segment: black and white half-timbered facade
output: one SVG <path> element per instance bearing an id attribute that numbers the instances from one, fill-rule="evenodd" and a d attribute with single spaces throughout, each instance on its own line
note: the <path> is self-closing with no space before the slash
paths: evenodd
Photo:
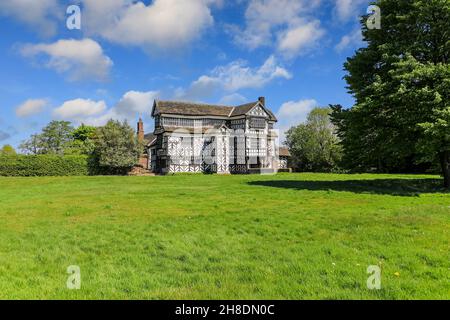
<path id="1" fill-rule="evenodd" d="M 264 98 L 259 98 L 258 101 L 234 107 L 167 101 L 155 101 L 152 112 L 155 123 L 154 139 L 149 145 L 150 167 L 153 172 L 161 174 L 190 172 L 195 173 L 230 173 L 275 172 L 279 166 L 278 137 L 274 129 L 274 125 L 277 121 L 275 115 L 266 107 Z"/>

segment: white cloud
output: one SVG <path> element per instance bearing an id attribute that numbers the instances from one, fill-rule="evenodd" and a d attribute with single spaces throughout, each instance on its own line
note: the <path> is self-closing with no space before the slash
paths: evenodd
<path id="1" fill-rule="evenodd" d="M 349 47 L 359 47 L 363 45 L 363 39 L 361 31 L 358 27 L 350 33 L 342 37 L 339 43 L 335 46 L 335 50 L 338 52 L 342 52 L 343 51 Z"/>
<path id="2" fill-rule="evenodd" d="M 0 15 L 12 17 L 24 23 L 46 36 L 50 36 L 56 33 L 56 20 L 59 17 L 64 17 L 64 11 L 59 5 L 57 0 L 38 0 L 40 1 L 32 0 L 2 0 L 0 3 Z"/>
<path id="3" fill-rule="evenodd" d="M 184 46 L 201 37 L 205 30 L 214 24 L 214 19 L 211 11 L 213 7 L 219 8 L 223 6 L 223 0 L 92 0 L 77 0 L 72 2 L 82 5 L 82 31 L 86 34 L 92 36 L 100 36 L 112 42 L 127 45 L 141 46 L 149 50 L 161 48 L 165 49 Z M 31 27 L 36 31 L 47 36 L 53 36 L 56 32 L 58 27 L 61 29 L 65 28 L 66 9 L 68 4 L 64 1 L 52 0 L 0 0 L 0 16 L 6 16 L 11 17 Z"/>
<path id="4" fill-rule="evenodd" d="M 27 45 L 22 48 L 21 53 L 27 57 L 34 57 L 43 54 L 48 56 L 44 66 L 55 70 L 59 73 L 66 74 L 69 80 L 74 81 L 85 79 L 106 80 L 108 77 L 110 69 L 113 64 L 112 60 L 104 54 L 102 47 L 94 40 L 86 38 L 82 40 L 60 40 L 51 44 L 45 44 Z"/>
<path id="5" fill-rule="evenodd" d="M 292 77 L 291 73 L 278 64 L 274 56 L 270 56 L 260 68 L 252 68 L 248 66 L 247 62 L 243 60 L 239 60 L 232 62 L 228 65 L 216 67 L 209 75 L 203 75 L 193 82 L 188 90 L 181 90 L 176 94 L 177 98 L 190 99 L 196 99 L 214 94 L 216 91 L 235 92 L 242 89 L 253 89 L 262 88 L 270 82 L 278 78 L 291 79 Z"/>
<path id="6" fill-rule="evenodd" d="M 307 53 L 312 49 L 317 46 L 318 41 L 325 35 L 325 30 L 321 28 L 321 24 L 319 20 L 314 21 L 310 22 L 293 27 L 281 34 L 279 41 L 278 47 L 279 51 L 286 55 L 286 56 L 290 57 Z"/>
<path id="7" fill-rule="evenodd" d="M 280 108 L 276 115 L 278 119 L 277 125 L 280 131 L 280 142 L 284 142 L 285 136 L 286 131 L 290 129 L 290 128 L 306 121 L 308 115 L 312 109 L 318 106 L 317 100 L 312 99 L 306 99 L 308 100 L 291 101 L 284 103 Z"/>
<path id="8" fill-rule="evenodd" d="M 47 100 L 43 99 L 30 99 L 19 105 L 16 109 L 16 115 L 19 117 L 26 117 L 37 114 L 43 111 L 45 107 L 46 107 L 48 103 Z"/>
<path id="9" fill-rule="evenodd" d="M 164 49 L 184 46 L 200 37 L 207 28 L 213 25 L 214 21 L 210 7 L 214 5 L 221 6 L 221 0 L 154 0 L 150 5 L 145 5 L 142 1 L 120 0 L 84 0 L 84 27 L 87 32 L 94 35 L 99 35 L 110 41 L 125 45 L 144 46 L 147 50 Z"/>
<path id="10" fill-rule="evenodd" d="M 227 95 L 221 98 L 219 102 L 220 105 L 223 105 L 234 106 L 242 104 L 248 101 L 247 98 L 242 95 L 237 93 L 232 93 L 234 94 Z"/>
<path id="11" fill-rule="evenodd" d="M 94 101 L 87 99 L 78 99 L 67 101 L 62 105 L 53 111 L 53 115 L 58 118 L 79 123 L 83 123 L 96 126 L 104 125 L 108 120 L 112 119 L 121 121 L 126 120 L 130 123 L 134 121 L 137 116 L 150 115 L 154 100 L 158 98 L 160 92 L 152 91 L 146 92 L 130 91 L 125 93 L 118 103 L 109 109 L 104 101 Z"/>
<path id="12" fill-rule="evenodd" d="M 53 114 L 55 117 L 66 120 L 82 120 L 88 117 L 92 116 L 97 115 L 105 111 L 107 107 L 104 101 L 98 101 L 98 102 L 88 99 L 76 99 L 74 100 L 66 101 L 59 107 L 54 109 Z"/>
<path id="13" fill-rule="evenodd" d="M 159 93 L 154 91 L 146 92 L 130 91 L 125 94 L 115 107 L 114 110 L 118 115 L 122 115 L 127 117 L 131 116 L 131 117 L 150 113 L 153 106 L 153 103 L 159 94 Z"/>
<path id="14" fill-rule="evenodd" d="M 336 0 L 335 11 L 337 15 L 338 18 L 342 21 L 347 21 L 353 18 L 357 21 L 358 15 L 358 11 L 363 4 L 367 4 L 368 6 L 371 1 L 369 0 Z"/>
<path id="15" fill-rule="evenodd" d="M 289 51 L 289 55 L 295 55 L 299 51 L 311 45 L 308 41 L 314 42 L 323 35 L 324 31 L 320 28 L 320 22 L 314 21 L 310 21 L 309 16 L 313 9 L 317 8 L 322 0 L 251 0 L 246 10 L 246 27 L 243 29 L 235 25 L 229 26 L 228 29 L 233 36 L 235 42 L 243 46 L 252 50 L 264 46 L 272 46 L 278 37 L 278 42 L 277 47 L 283 51 Z M 317 30 L 310 30 L 311 27 L 317 28 Z"/>

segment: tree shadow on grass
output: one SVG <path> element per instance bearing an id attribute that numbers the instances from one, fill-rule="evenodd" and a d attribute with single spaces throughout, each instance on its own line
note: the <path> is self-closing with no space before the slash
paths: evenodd
<path id="1" fill-rule="evenodd" d="M 284 180 L 258 181 L 252 181 L 247 183 L 250 185 L 300 190 L 319 191 L 343 191 L 357 193 L 363 193 L 387 195 L 402 196 L 418 196 L 425 193 L 449 193 L 442 186 L 443 182 L 439 179 L 376 179 L 374 180 L 348 180 L 328 181 Z"/>

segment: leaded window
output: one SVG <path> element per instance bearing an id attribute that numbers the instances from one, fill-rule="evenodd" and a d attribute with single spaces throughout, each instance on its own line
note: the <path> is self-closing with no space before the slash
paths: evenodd
<path id="1" fill-rule="evenodd" d="M 250 121 L 250 127 L 253 128 L 260 128 L 262 129 L 266 127 L 266 119 L 262 118 L 251 118 Z"/>

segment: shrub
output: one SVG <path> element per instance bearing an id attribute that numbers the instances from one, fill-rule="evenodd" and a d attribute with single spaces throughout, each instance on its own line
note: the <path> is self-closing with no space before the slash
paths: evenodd
<path id="1" fill-rule="evenodd" d="M 94 141 L 94 154 L 99 166 L 105 171 L 110 174 L 127 174 L 133 166 L 138 163 L 139 157 L 143 150 L 142 145 L 140 144 L 132 127 L 130 127 L 126 121 L 122 123 L 118 121 L 110 120 L 105 126 L 97 128 Z"/>
<path id="2" fill-rule="evenodd" d="M 80 155 L 72 156 L 42 155 L 14 155 L 6 156 L 0 156 L 0 176 L 21 176 L 25 177 L 32 176 L 85 176 L 90 174 L 94 174 L 96 170 L 89 158 L 90 157 Z"/>

